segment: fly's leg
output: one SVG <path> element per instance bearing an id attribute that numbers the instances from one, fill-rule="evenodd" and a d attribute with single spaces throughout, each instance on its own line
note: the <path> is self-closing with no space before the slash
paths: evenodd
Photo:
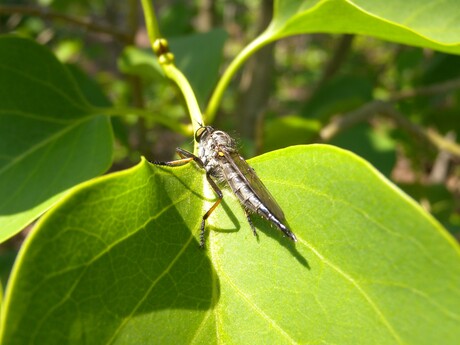
<path id="1" fill-rule="evenodd" d="M 182 159 L 171 161 L 164 162 L 156 161 L 152 162 L 157 165 L 168 166 L 175 167 L 184 165 L 188 163 L 193 160 L 202 168 L 204 167 L 204 166 L 200 158 L 189 152 L 180 148 L 176 148 L 176 151 L 181 158 Z"/>
<path id="2" fill-rule="evenodd" d="M 205 224 L 207 219 L 221 202 L 223 197 L 223 193 L 214 181 L 208 172 L 206 172 L 206 177 L 208 182 L 211 186 L 215 193 L 217 194 L 218 198 L 208 211 L 203 215 L 201 224 L 200 229 L 200 247 L 204 249 L 205 243 Z M 176 148 L 176 152 L 181 156 L 182 160 L 194 160 L 200 167 L 204 169 L 204 165 L 200 158 L 189 152 L 180 148 Z"/>
<path id="3" fill-rule="evenodd" d="M 216 194 L 217 194 L 218 198 L 211 208 L 203 215 L 200 230 L 200 247 L 204 249 L 205 241 L 205 223 L 207 219 L 212 213 L 222 200 L 223 196 L 222 192 L 217 185 L 212 179 L 210 175 L 206 172 L 206 177 L 208 182 L 211 186 Z"/>
<path id="4" fill-rule="evenodd" d="M 204 249 L 205 243 L 205 224 L 207 219 L 212 213 L 215 209 L 220 203 L 223 197 L 223 193 L 212 179 L 208 172 L 206 172 L 206 177 L 208 182 L 211 186 L 218 197 L 218 199 L 208 211 L 203 215 L 201 224 L 200 229 L 200 247 Z M 180 148 L 176 148 L 176 151 L 181 158 L 180 160 L 171 161 L 167 162 L 154 162 L 154 164 L 174 167 L 175 166 L 181 166 L 186 164 L 193 160 L 202 168 L 204 169 L 204 165 L 201 159 L 192 153 Z"/>
<path id="5" fill-rule="evenodd" d="M 258 238 L 258 234 L 257 233 L 254 225 L 251 218 L 250 219 L 250 214 L 247 210 L 246 208 L 243 208 L 247 219 L 250 226 L 255 237 Z"/>

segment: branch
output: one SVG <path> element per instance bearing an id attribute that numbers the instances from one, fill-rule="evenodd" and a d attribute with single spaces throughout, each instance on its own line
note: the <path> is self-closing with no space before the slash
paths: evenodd
<path id="1" fill-rule="evenodd" d="M 458 79 L 454 79 L 444 82 L 435 84 L 428 86 L 410 90 L 401 91 L 390 96 L 389 101 L 394 102 L 416 97 L 425 96 L 430 96 L 443 93 L 449 92 L 460 88 L 460 78 L 456 78 Z"/>
<path id="2" fill-rule="evenodd" d="M 415 89 L 402 91 L 391 95 L 387 101 L 376 100 L 368 103 L 355 110 L 334 118 L 320 131 L 320 138 L 325 141 L 329 140 L 340 132 L 351 127 L 356 124 L 361 122 L 366 121 L 379 114 L 392 119 L 397 125 L 427 142 L 439 150 L 447 152 L 457 157 L 460 157 L 460 145 L 453 141 L 445 138 L 432 129 L 426 129 L 411 122 L 405 116 L 395 109 L 394 104 L 399 101 L 411 98 L 425 96 L 431 96 L 448 92 L 455 90 L 460 89 L 460 78 L 428 86 Z"/>
<path id="3" fill-rule="evenodd" d="M 98 24 L 89 18 L 80 18 L 49 10 L 48 8 L 24 6 L 10 6 L 0 5 L 0 14 L 17 14 L 30 15 L 53 20 L 61 20 L 74 25 L 88 30 L 105 34 L 123 42 L 131 42 L 131 35 L 122 31 L 117 30 L 111 26 Z"/>
<path id="4" fill-rule="evenodd" d="M 439 135 L 434 129 L 426 129 L 410 121 L 393 106 L 392 102 L 378 101 L 372 101 L 355 110 L 334 119 L 320 131 L 320 136 L 322 140 L 327 141 L 340 132 L 360 122 L 369 120 L 378 115 L 384 116 L 393 120 L 398 126 L 433 146 L 438 150 L 447 152 L 460 159 L 460 145 Z"/>
<path id="5" fill-rule="evenodd" d="M 331 119 L 330 123 L 323 127 L 323 128 L 320 132 L 320 138 L 324 141 L 328 141 L 330 140 L 339 133 L 359 123 L 370 119 L 378 113 L 380 108 L 382 107 L 383 101 L 371 101 L 355 110 L 333 118 Z"/>

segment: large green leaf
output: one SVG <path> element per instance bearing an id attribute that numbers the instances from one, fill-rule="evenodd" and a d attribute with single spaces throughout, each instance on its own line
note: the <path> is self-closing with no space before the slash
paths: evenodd
<path id="1" fill-rule="evenodd" d="M 84 98 L 67 69 L 47 50 L 32 41 L 10 36 L 0 37 L 0 224 L 0 241 L 11 236 L 36 218 L 58 200 L 67 189 L 106 170 L 111 161 L 112 149 L 112 135 L 109 120 L 106 116 L 99 116 Z"/>
<path id="2" fill-rule="evenodd" d="M 198 229 L 202 215 L 213 201 L 202 172 L 193 164 L 175 168 L 154 166 L 144 161 L 130 170 L 102 177 L 77 187 L 52 211 L 43 217 L 23 248 L 7 287 L 2 318 L 2 341 L 6 344 L 118 343 L 133 344 L 255 344 L 327 343 L 348 344 L 437 344 L 456 344 L 460 336 L 460 251 L 456 243 L 436 221 L 365 162 L 349 152 L 328 146 L 315 145 L 292 147 L 258 157 L 250 162 L 283 208 L 291 227 L 299 239 L 297 244 L 292 243 L 263 220 L 254 219 L 260 235 L 258 241 L 252 234 L 241 208 L 229 191 L 225 192 L 225 202 L 209 219 L 210 232 L 205 251 L 198 248 Z"/>
<path id="3" fill-rule="evenodd" d="M 391 41 L 417 46 L 430 48 L 446 52 L 460 54 L 460 27 L 458 23 L 458 0 L 448 0 L 440 2 L 413 0 L 406 0 L 402 2 L 398 0 L 356 0 L 352 1 L 344 0 L 312 0 L 295 1 L 277 0 L 275 4 L 274 18 L 264 37 L 269 40 L 297 34 L 322 32 L 329 33 L 352 33 L 372 36 Z"/>

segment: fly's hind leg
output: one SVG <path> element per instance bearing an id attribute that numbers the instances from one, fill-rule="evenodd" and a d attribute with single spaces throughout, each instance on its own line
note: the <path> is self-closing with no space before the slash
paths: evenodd
<path id="1" fill-rule="evenodd" d="M 223 197 L 223 193 L 212 179 L 208 172 L 206 172 L 206 177 L 208 182 L 211 186 L 218 197 L 218 199 L 208 211 L 203 215 L 201 224 L 200 229 L 200 247 L 204 249 L 205 243 L 205 224 L 207 219 L 212 213 L 215 209 L 220 203 Z M 201 159 L 192 153 L 180 148 L 176 148 L 176 151 L 181 158 L 181 159 L 173 161 L 165 162 L 155 162 L 153 163 L 159 165 L 172 166 L 181 166 L 186 164 L 193 160 L 202 168 L 204 169 L 204 165 Z"/>
<path id="2" fill-rule="evenodd" d="M 249 224 L 255 237 L 258 238 L 258 234 L 254 225 L 251 218 L 250 219 L 250 214 L 246 208 L 243 208 L 244 211 Z"/>
<path id="3" fill-rule="evenodd" d="M 223 197 L 223 193 L 214 181 L 208 172 L 206 172 L 206 177 L 208 182 L 211 186 L 215 193 L 217 194 L 218 198 L 208 211 L 203 215 L 201 224 L 200 229 L 200 247 L 204 249 L 205 243 L 205 223 L 208 218 L 220 203 Z M 204 169 L 204 165 L 200 158 L 189 152 L 180 148 L 177 148 L 176 151 L 180 156 L 184 160 L 194 160 L 200 167 Z"/>
<path id="4" fill-rule="evenodd" d="M 223 193 L 208 173 L 206 173 L 206 177 L 208 182 L 211 186 L 216 194 L 217 194 L 218 198 L 211 208 L 203 215 L 200 230 L 200 247 L 204 249 L 205 243 L 205 224 L 207 219 L 221 202 L 223 197 Z"/>

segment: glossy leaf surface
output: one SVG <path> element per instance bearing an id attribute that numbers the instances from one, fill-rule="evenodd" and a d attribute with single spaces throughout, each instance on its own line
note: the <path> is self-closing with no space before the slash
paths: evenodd
<path id="1" fill-rule="evenodd" d="M 266 37 L 270 39 L 277 39 L 291 35 L 309 33 L 349 33 L 366 35 L 404 44 L 430 48 L 446 52 L 460 54 L 460 27 L 458 23 L 458 2 L 454 0 L 440 2 L 411 0 L 404 1 L 390 0 L 383 2 L 379 0 L 356 0 L 352 1 L 344 0 L 295 1 L 277 0 L 275 4 L 274 18 L 266 33 Z"/>

